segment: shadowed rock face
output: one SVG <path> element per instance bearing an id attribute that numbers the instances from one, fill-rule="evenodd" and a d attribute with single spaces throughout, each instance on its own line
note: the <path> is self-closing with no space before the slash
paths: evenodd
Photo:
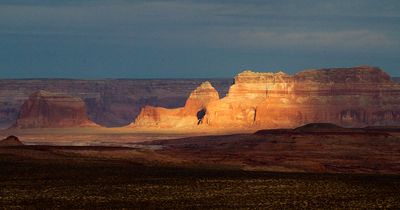
<path id="1" fill-rule="evenodd" d="M 376 67 L 361 66 L 352 68 L 337 68 L 302 71 L 292 76 L 282 72 L 274 73 L 268 73 L 253 72 L 248 70 L 236 75 L 234 84 L 230 88 L 225 98 L 209 101 L 202 110 L 205 111 L 201 124 L 207 127 L 214 128 L 291 128 L 310 123 L 332 123 L 346 127 L 356 127 L 372 125 L 400 125 L 400 84 L 393 81 L 388 74 Z M 173 119 L 172 124 L 179 118 L 181 110 L 173 110 L 171 116 L 166 118 Z M 157 119 L 164 115 L 165 110 L 158 108 Z M 181 124 L 177 127 L 185 126 Z M 156 112 L 152 110 L 148 112 Z"/>
<path id="2" fill-rule="evenodd" d="M 14 124 L 18 116 L 21 106 L 27 100 L 31 94 L 40 90 L 46 90 L 52 92 L 64 93 L 71 96 L 81 98 L 85 101 L 89 117 L 98 124 L 109 127 L 124 126 L 132 123 L 141 110 L 145 105 L 158 106 L 169 108 L 183 107 L 191 91 L 201 84 L 205 80 L 201 79 L 124 79 L 88 80 L 52 79 L 22 79 L 20 80 L 0 80 L 0 128 L 6 128 Z M 211 79 L 210 81 L 219 92 L 221 96 L 225 95 L 229 87 L 232 83 L 232 79 Z"/>
<path id="3" fill-rule="evenodd" d="M 90 121 L 86 113 L 86 109 L 84 101 L 80 98 L 68 96 L 63 94 L 44 91 L 38 91 L 30 96 L 30 97 L 22 106 L 18 119 L 13 127 L 20 128 L 51 128 L 74 127 L 79 127 L 98 126 L 91 121 Z"/>
<path id="4" fill-rule="evenodd" d="M 162 140 L 149 142 L 150 145 L 162 147 L 158 152 L 186 161 L 195 165 L 219 164 L 224 165 L 234 165 L 251 170 L 290 171 L 344 173 L 381 173 L 400 174 L 400 155 L 398 151 L 400 147 L 399 130 L 384 127 L 376 128 L 344 128 L 330 123 L 313 123 L 294 129 L 279 129 L 261 130 L 253 134 L 244 134 L 194 137 L 171 140 Z"/>
<path id="5" fill-rule="evenodd" d="M 0 147 L 3 146 L 20 146 L 25 145 L 17 138 L 19 137 L 13 136 L 8 136 L 8 137 L 2 140 L 0 140 Z"/>
<path id="6" fill-rule="evenodd" d="M 215 101 L 219 99 L 219 94 L 211 84 L 209 81 L 204 82 L 192 92 L 189 97 L 186 101 L 185 106 L 181 108 L 170 109 L 159 107 L 148 106 L 144 107 L 137 118 L 132 126 L 135 127 L 156 127 L 160 128 L 183 127 L 192 127 L 197 125 L 201 123 L 205 113 L 206 106 L 211 102 Z"/>

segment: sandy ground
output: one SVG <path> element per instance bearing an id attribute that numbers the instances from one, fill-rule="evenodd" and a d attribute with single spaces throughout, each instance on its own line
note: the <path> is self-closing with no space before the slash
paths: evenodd
<path id="1" fill-rule="evenodd" d="M 187 130 L 177 129 L 143 129 L 122 127 L 124 128 L 57 128 L 35 129 L 6 129 L 0 131 L 0 138 L 4 138 L 10 135 L 16 135 L 24 144 L 31 145 L 39 144 L 44 145 L 72 145 L 76 146 L 83 145 L 106 145 L 104 146 L 116 145 L 123 146 L 130 143 L 144 142 L 153 140 L 174 139 L 198 136 L 235 134 L 242 133 L 252 133 L 257 130 L 242 130 L 200 129 L 191 129 Z"/>
<path id="2" fill-rule="evenodd" d="M 127 161 L 118 157 L 140 157 L 140 152 L 132 149 L 122 149 L 116 154 L 117 148 L 78 148 L 72 149 L 56 147 L 33 146 L 24 150 L 26 155 L 37 156 L 35 158 L 16 156 L 0 153 L 0 203 L 1 209 L 400 209 L 400 175 L 345 174 L 279 173 L 246 171 L 224 168 L 191 168 L 156 166 L 147 166 Z M 96 158 L 96 151 L 109 155 L 113 155 L 113 159 Z M 67 150 L 71 152 L 79 150 L 86 154 L 83 158 L 81 154 L 66 154 Z M 10 148 L 7 150 L 19 150 Z"/>
<path id="3" fill-rule="evenodd" d="M 400 170 L 400 138 L 396 129 L 345 129 L 320 125 L 316 128 L 304 127 L 297 129 L 286 129 L 260 131 L 254 134 L 244 134 L 239 130 L 240 134 L 232 134 L 237 131 L 226 132 L 207 130 L 186 131 L 172 130 L 142 130 L 129 128 L 41 129 L 23 129 L 2 131 L 2 136 L 17 135 L 24 144 L 34 146 L 6 147 L 0 149 L 0 154 L 30 158 L 46 158 L 51 159 L 84 157 L 88 158 L 115 159 L 136 163 L 157 164 L 172 166 L 221 167 L 233 167 L 247 170 L 313 172 L 352 173 L 383 173 L 398 174 Z M 392 135 L 386 131 L 388 130 L 397 135 Z"/>

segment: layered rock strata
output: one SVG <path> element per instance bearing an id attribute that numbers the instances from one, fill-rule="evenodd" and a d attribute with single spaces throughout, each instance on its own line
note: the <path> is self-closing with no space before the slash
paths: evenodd
<path id="1" fill-rule="evenodd" d="M 16 128 L 54 128 L 77 127 L 87 127 L 98 126 L 94 123 L 87 116 L 85 103 L 81 98 L 68 96 L 64 94 L 45 91 L 38 91 L 30 96 L 29 98 L 22 106 L 17 120 L 13 127 Z"/>
<path id="2" fill-rule="evenodd" d="M 291 128 L 310 123 L 332 123 L 347 127 L 377 126 L 400 125 L 400 84 L 393 81 L 389 75 L 379 68 L 366 66 L 359 67 L 323 69 L 302 71 L 293 75 L 289 75 L 282 72 L 274 73 L 260 73 L 247 70 L 237 75 L 233 84 L 228 91 L 227 96 L 219 100 L 215 99 L 203 104 L 202 109 L 206 113 L 198 124 L 210 128 L 241 128 L 245 129 L 252 128 Z M 162 121 L 169 127 L 182 127 L 188 125 L 192 126 L 197 123 L 188 123 L 183 120 L 184 109 L 167 110 L 160 107 L 156 108 L 146 108 L 142 110 L 143 114 L 135 122 L 141 123 L 144 116 L 155 116 L 149 118 L 145 125 L 152 126 L 151 120 L 158 127 Z"/>
<path id="3" fill-rule="evenodd" d="M 185 127 L 192 127 L 201 124 L 206 111 L 205 109 L 208 104 L 219 99 L 219 94 L 211 84 L 209 81 L 204 82 L 192 92 L 186 102 L 184 107 L 172 109 L 169 109 L 161 107 L 145 106 L 141 111 L 139 115 L 131 126 L 136 127 L 148 127 L 167 128 L 178 127 L 176 128 Z"/>
<path id="4" fill-rule="evenodd" d="M 0 147 L 19 146 L 23 146 L 24 144 L 20 141 L 18 137 L 14 136 L 8 136 L 8 137 L 2 140 L 0 140 Z"/>
<path id="5" fill-rule="evenodd" d="M 108 127 L 113 127 L 126 126 L 134 120 L 145 105 L 159 106 L 169 108 L 184 106 L 186 100 L 191 91 L 202 83 L 203 79 L 114 79 L 92 80 L 60 79 L 0 79 L 0 129 L 7 128 L 14 124 L 18 117 L 19 111 L 24 102 L 29 99 L 29 96 L 40 90 L 46 90 L 52 92 L 61 92 L 71 96 L 81 98 L 85 101 L 88 115 L 95 123 Z M 226 94 L 230 85 L 232 84 L 232 79 L 211 79 L 209 80 L 218 91 L 221 96 Z"/>
<path id="6" fill-rule="evenodd" d="M 295 127 L 309 123 L 333 123 L 348 127 L 357 127 L 371 125 L 400 125 L 400 85 L 392 81 L 389 75 L 378 68 L 362 66 L 363 67 L 310 70 L 302 71 L 292 76 L 282 73 L 257 73 L 246 71 L 238 75 L 226 98 L 210 104 L 207 108 L 205 120 L 209 126 L 225 127 L 228 121 L 230 126 L 275 128 L 281 127 Z"/>

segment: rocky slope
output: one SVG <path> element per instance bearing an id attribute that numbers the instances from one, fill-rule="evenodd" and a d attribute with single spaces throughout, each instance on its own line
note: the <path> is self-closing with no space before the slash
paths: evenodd
<path id="1" fill-rule="evenodd" d="M 399 151 L 400 145 L 399 131 L 387 130 L 383 127 L 377 129 L 345 128 L 332 124 L 311 124 L 294 129 L 261 130 L 253 134 L 244 134 L 194 137 L 171 140 L 164 140 L 148 142 L 149 145 L 157 146 L 161 148 L 158 153 L 182 160 L 189 164 L 200 166 L 212 165 L 227 166 L 234 166 L 250 170 L 306 172 L 331 173 L 383 173 L 398 174 L 400 170 L 400 155 Z"/>
<path id="2" fill-rule="evenodd" d="M 17 146 L 21 146 L 25 145 L 17 138 L 19 137 L 13 136 L 8 136 L 8 137 L 2 140 L 0 140 L 0 147 Z"/>
<path id="3" fill-rule="evenodd" d="M 30 96 L 28 100 L 22 105 L 19 115 L 13 127 L 18 128 L 52 128 L 75 127 L 87 127 L 98 126 L 89 119 L 86 112 L 86 106 L 83 100 L 77 97 L 73 97 L 63 94 L 44 91 L 38 91 Z"/>
<path id="4" fill-rule="evenodd" d="M 234 84 L 230 88 L 225 98 L 211 101 L 202 109 L 206 112 L 201 122 L 202 127 L 223 129 L 230 128 L 239 128 L 244 129 L 253 128 L 290 128 L 309 123 L 333 123 L 348 127 L 356 127 L 372 125 L 400 125 L 400 84 L 393 81 L 388 74 L 376 67 L 361 66 L 352 68 L 338 68 L 301 71 L 294 75 L 289 75 L 282 72 L 274 73 L 268 73 L 253 72 L 248 70 L 236 75 Z M 173 117 L 164 117 L 172 119 L 179 115 L 179 110 L 174 110 Z M 163 108 L 158 108 L 158 118 L 162 118 Z M 183 125 L 175 125 L 175 118 L 168 126 L 183 127 Z M 146 124 L 151 127 L 151 122 Z"/>
<path id="5" fill-rule="evenodd" d="M 52 92 L 64 93 L 76 97 L 80 97 L 85 101 L 90 119 L 101 125 L 112 127 L 127 125 L 132 122 L 139 113 L 142 107 L 146 105 L 159 106 L 170 108 L 184 106 L 186 100 L 189 95 L 191 90 L 195 89 L 204 79 L 167 79 L 161 80 L 153 79 L 149 80 L 143 79 L 138 79 L 134 80 L 130 79 L 82 80 L 58 79 L 22 79 L 20 80 L 0 80 L 0 128 L 5 128 L 11 126 L 17 118 L 20 108 L 24 102 L 32 94 L 40 90 L 46 90 Z M 221 95 L 225 95 L 233 79 L 213 79 L 209 81 L 217 88 Z"/>
<path id="6" fill-rule="evenodd" d="M 378 68 L 366 67 L 355 67 L 357 68 L 311 70 L 298 73 L 293 76 L 291 81 L 286 89 L 278 88 L 269 89 L 268 99 L 257 106 L 257 115 L 255 118 L 255 124 L 264 127 L 296 127 L 303 124 L 322 122 L 328 122 L 348 127 L 360 127 L 370 125 L 400 125 L 400 85 L 392 82 L 390 76 Z"/>
<path id="7" fill-rule="evenodd" d="M 266 100 L 269 95 L 268 91 L 273 90 L 286 91 L 291 87 L 287 84 L 292 80 L 290 76 L 282 72 L 276 73 L 258 73 L 247 70 L 239 74 L 235 78 L 235 83 L 230 88 L 227 96 L 220 100 L 209 104 L 206 108 L 206 114 L 203 122 L 212 127 L 224 127 L 253 126 L 256 119 L 257 106 Z"/>
<path id="8" fill-rule="evenodd" d="M 204 82 L 192 92 L 186 102 L 184 107 L 172 109 L 168 109 L 160 107 L 147 106 L 143 108 L 139 115 L 132 126 L 135 127 L 155 127 L 159 128 L 182 127 L 192 127 L 200 124 L 204 116 L 205 112 L 205 107 L 211 102 L 215 101 L 219 99 L 219 94 L 211 84 L 209 81 Z"/>

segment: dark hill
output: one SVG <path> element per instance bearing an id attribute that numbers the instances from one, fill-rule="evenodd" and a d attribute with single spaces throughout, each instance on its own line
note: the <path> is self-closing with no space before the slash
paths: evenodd
<path id="1" fill-rule="evenodd" d="M 294 131 L 307 132 L 313 132 L 330 131 L 343 131 L 348 129 L 342 127 L 335 124 L 329 123 L 309 123 L 311 124 L 307 124 L 294 129 Z"/>
<path id="2" fill-rule="evenodd" d="M 0 141 L 0 147 L 3 146 L 20 146 L 25 145 L 17 138 L 19 137 L 13 136 L 8 136 L 8 137 Z"/>
<path id="3" fill-rule="evenodd" d="M 400 155 L 399 151 L 400 145 L 399 132 L 390 133 L 385 130 L 370 130 L 366 128 L 342 128 L 333 124 L 320 123 L 316 124 L 309 124 L 296 129 L 261 130 L 254 134 L 244 134 L 220 136 L 204 136 L 172 140 L 153 141 L 149 144 L 162 146 L 160 152 L 165 155 L 185 161 L 189 164 L 218 165 L 236 166 L 250 170 L 284 171 L 336 173 L 391 173 L 398 174 L 400 170 Z"/>

